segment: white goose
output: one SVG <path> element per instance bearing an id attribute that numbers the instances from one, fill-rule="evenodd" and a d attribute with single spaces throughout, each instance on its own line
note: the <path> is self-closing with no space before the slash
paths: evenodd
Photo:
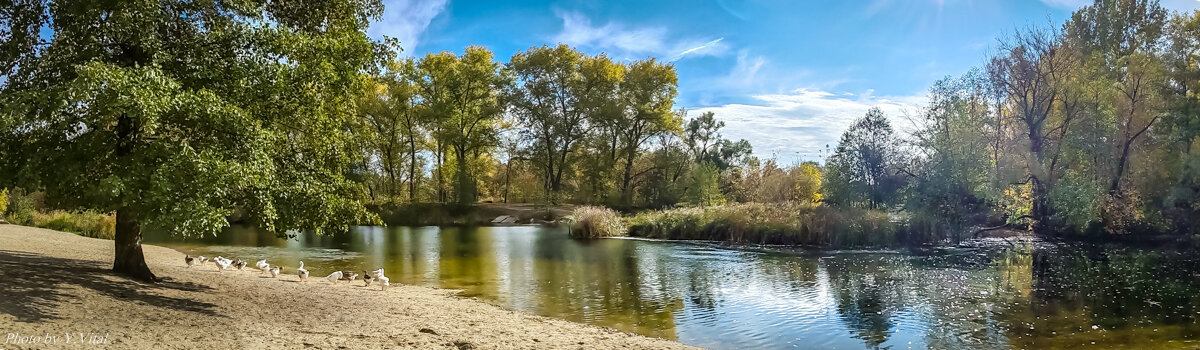
<path id="1" fill-rule="evenodd" d="M 218 258 L 219 259 L 214 259 L 214 261 L 217 265 L 219 273 L 220 272 L 222 272 L 230 267 L 231 263 L 230 261 L 226 259 Z"/>
<path id="2" fill-rule="evenodd" d="M 298 268 L 297 269 L 297 274 L 299 277 L 301 281 L 306 281 L 307 278 L 309 274 L 307 270 L 305 269 L 304 268 L 304 263 L 305 262 L 301 261 Z"/>
<path id="3" fill-rule="evenodd" d="M 337 281 L 341 280 L 343 276 L 343 272 L 341 271 L 335 271 L 325 278 L 336 285 Z"/>
<path id="4" fill-rule="evenodd" d="M 263 260 L 259 260 L 256 264 L 255 266 L 259 269 L 262 274 L 269 273 L 271 266 L 267 263 L 265 259 Z"/>
<path id="5" fill-rule="evenodd" d="M 389 285 L 390 285 L 389 280 L 386 276 L 380 275 L 375 277 L 380 281 L 381 285 L 381 290 L 386 290 Z"/>
<path id="6" fill-rule="evenodd" d="M 281 270 L 281 267 L 279 266 L 275 266 L 269 270 L 272 278 L 277 278 Z"/>
<path id="7" fill-rule="evenodd" d="M 371 272 L 374 276 L 379 282 L 381 285 L 381 290 L 386 290 L 389 285 L 390 285 L 389 280 L 384 274 L 384 268 L 379 269 Z"/>
<path id="8" fill-rule="evenodd" d="M 201 265 L 203 265 L 209 260 L 207 257 L 203 256 L 198 256 L 198 259 Z"/>

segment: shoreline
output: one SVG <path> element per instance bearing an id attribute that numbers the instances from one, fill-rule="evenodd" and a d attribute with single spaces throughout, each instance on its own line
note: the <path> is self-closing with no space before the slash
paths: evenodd
<path id="1" fill-rule="evenodd" d="M 568 349 L 617 348 L 644 349 L 682 349 L 691 348 L 677 342 L 515 311 L 481 301 L 454 296 L 454 291 L 429 287 L 394 284 L 383 292 L 376 285 L 366 288 L 360 283 L 334 285 L 317 275 L 302 284 L 294 274 L 281 274 L 278 279 L 262 277 L 251 267 L 219 273 L 212 263 L 188 268 L 183 261 L 184 254 L 166 247 L 142 245 L 148 266 L 165 282 L 148 284 L 130 280 L 109 271 L 114 248 L 112 241 L 79 236 L 71 233 L 14 225 L 0 225 L 0 296 L 7 298 L 0 306 L 0 336 L 5 336 L 2 348 L 84 348 L 98 345 L 108 348 L 171 348 L 234 347 L 258 349 L 311 347 L 315 348 Z"/>

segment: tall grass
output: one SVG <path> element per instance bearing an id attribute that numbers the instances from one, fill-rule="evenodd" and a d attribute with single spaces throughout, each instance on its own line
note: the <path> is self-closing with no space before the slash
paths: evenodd
<path id="1" fill-rule="evenodd" d="M 887 212 L 874 210 L 837 208 L 808 203 L 777 204 L 746 203 L 702 208 L 681 208 L 659 211 L 643 212 L 628 220 L 630 236 L 669 239 L 716 240 L 744 244 L 808 245 L 841 247 L 888 246 L 896 244 L 901 226 L 894 221 Z"/>
<path id="2" fill-rule="evenodd" d="M 616 212 L 608 208 L 589 206 L 583 206 L 575 209 L 568 219 L 571 223 L 570 237 L 575 238 L 596 238 L 618 236 L 624 236 L 626 233 L 626 227 L 620 215 Z"/>
<path id="3" fill-rule="evenodd" d="M 74 233 L 88 237 L 106 239 L 115 239 L 115 215 L 99 213 L 92 211 L 75 212 L 53 211 L 46 213 L 38 211 L 33 211 L 25 214 L 9 217 L 17 219 L 11 223 Z"/>

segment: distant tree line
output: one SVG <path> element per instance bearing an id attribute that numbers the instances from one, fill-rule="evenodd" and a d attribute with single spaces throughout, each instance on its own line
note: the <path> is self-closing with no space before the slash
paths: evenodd
<path id="1" fill-rule="evenodd" d="M 587 55 L 565 45 L 536 47 L 516 54 L 505 64 L 498 63 L 485 47 L 469 46 L 462 55 L 446 52 L 394 61 L 372 79 L 374 86 L 362 99 L 360 111 L 363 137 L 360 168 L 372 201 L 472 203 L 481 200 L 512 202 L 581 203 L 603 204 L 618 207 L 664 207 L 684 201 L 702 205 L 720 204 L 737 190 L 730 176 L 746 176 L 743 166 L 753 163 L 749 141 L 723 139 L 719 131 L 725 125 L 709 112 L 690 118 L 685 110 L 674 108 L 677 82 L 674 66 L 652 59 L 621 63 L 603 55 Z M 740 197 L 751 199 L 748 191 Z"/>

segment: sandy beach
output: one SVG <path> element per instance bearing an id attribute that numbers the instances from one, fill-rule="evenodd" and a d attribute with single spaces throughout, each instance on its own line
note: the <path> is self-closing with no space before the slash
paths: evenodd
<path id="1" fill-rule="evenodd" d="M 667 349 L 688 348 L 676 342 L 641 336 L 598 327 L 507 310 L 480 301 L 457 297 L 450 291 L 426 287 L 394 284 L 384 292 L 378 286 L 364 287 L 362 282 L 333 284 L 318 276 L 303 283 L 291 272 L 274 279 L 263 277 L 250 265 L 246 270 L 218 272 L 213 263 L 187 268 L 183 253 L 163 247 L 144 245 L 148 265 L 164 282 L 156 284 L 138 283 L 109 272 L 114 248 L 112 241 L 89 238 L 51 230 L 0 224 L 0 338 L 0 349 L 99 348 L 243 348 L 253 349 L 334 348 L 488 349 L 596 349 L 600 348 Z"/>

